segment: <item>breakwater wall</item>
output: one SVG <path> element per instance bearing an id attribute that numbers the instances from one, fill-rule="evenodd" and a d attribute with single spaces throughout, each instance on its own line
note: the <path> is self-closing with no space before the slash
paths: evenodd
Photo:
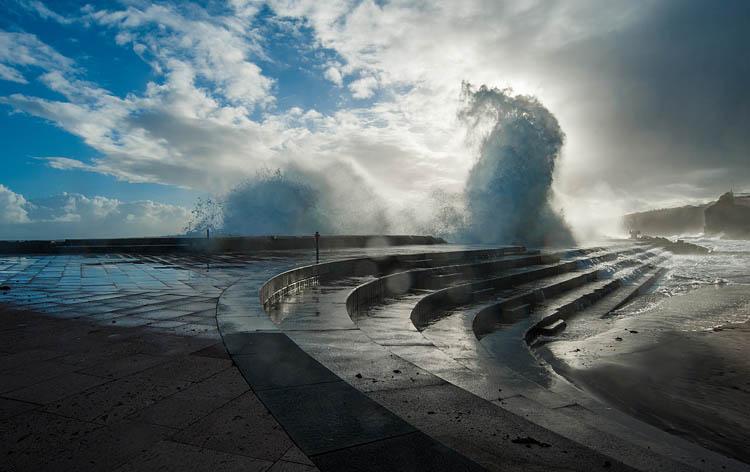
<path id="1" fill-rule="evenodd" d="M 203 238 L 177 237 L 100 239 L 35 240 L 21 241 L 0 241 L 0 254 L 88 254 L 120 252 L 125 253 L 214 253 L 315 249 L 315 237 L 311 236 L 267 236 Z M 319 242 L 321 250 L 412 245 L 422 245 L 445 244 L 443 239 L 430 236 L 407 235 L 322 235 Z"/>

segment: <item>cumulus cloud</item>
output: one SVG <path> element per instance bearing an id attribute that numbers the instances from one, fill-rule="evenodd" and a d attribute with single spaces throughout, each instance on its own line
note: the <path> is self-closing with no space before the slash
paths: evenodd
<path id="1" fill-rule="evenodd" d="M 367 76 L 356 80 L 350 83 L 348 88 L 352 93 L 352 97 L 360 99 L 365 99 L 371 97 L 374 93 L 378 85 L 377 79 L 373 78 L 375 77 Z"/>
<path id="2" fill-rule="evenodd" d="M 24 223 L 29 222 L 28 213 L 28 209 L 29 205 L 22 195 L 17 194 L 0 183 L 0 222 L 5 224 Z"/>
<path id="3" fill-rule="evenodd" d="M 160 236 L 180 233 L 188 218 L 188 212 L 184 207 L 154 202 L 149 200 L 128 202 L 100 196 L 89 197 L 81 194 L 68 193 L 37 199 L 27 199 L 0 184 L 0 227 L 0 239 L 57 239 L 70 238 Z"/>
<path id="4" fill-rule="evenodd" d="M 341 86 L 343 83 L 343 77 L 339 69 L 335 67 L 331 66 L 326 69 L 324 74 L 325 78 L 333 83 L 338 86 Z"/>

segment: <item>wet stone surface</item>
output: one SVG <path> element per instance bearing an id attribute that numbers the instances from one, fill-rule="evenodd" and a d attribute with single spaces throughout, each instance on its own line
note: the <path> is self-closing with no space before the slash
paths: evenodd
<path id="1" fill-rule="evenodd" d="M 297 448 L 251 390 L 223 347 L 216 323 L 216 307 L 221 291 L 245 275 L 267 270 L 279 272 L 303 260 L 303 256 L 262 260 L 238 255 L 213 257 L 100 255 L 80 256 L 0 257 L 0 285 L 8 287 L 0 295 L 0 470 L 291 470 L 308 471 L 317 470 Z M 257 278 L 259 286 L 268 277 Z"/>

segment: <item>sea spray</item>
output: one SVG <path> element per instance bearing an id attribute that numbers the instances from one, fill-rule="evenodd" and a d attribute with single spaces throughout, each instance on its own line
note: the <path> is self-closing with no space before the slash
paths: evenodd
<path id="1" fill-rule="evenodd" d="M 206 205 L 204 201 L 199 201 L 194 210 L 191 221 L 188 225 L 191 234 L 204 234 L 208 222 L 221 221 L 220 233 L 234 235 L 253 235 L 276 234 L 292 235 L 311 234 L 317 231 L 326 234 L 385 234 L 389 232 L 390 225 L 385 206 L 369 185 L 348 165 L 341 162 L 321 167 L 317 172 L 291 164 L 282 169 L 261 169 L 252 177 L 231 189 L 224 197 Z M 219 218 L 212 217 L 218 207 L 221 214 Z"/>
<path id="2" fill-rule="evenodd" d="M 314 232 L 316 227 L 325 232 L 330 230 L 325 209 L 320 206 L 320 192 L 300 179 L 289 176 L 280 170 L 262 169 L 253 178 L 249 179 L 232 189 L 227 195 L 224 202 L 224 232 L 232 234 L 254 235 L 267 234 L 287 234 L 292 235 Z"/>
<path id="3" fill-rule="evenodd" d="M 386 234 L 392 231 L 437 235 L 453 242 L 500 244 L 522 243 L 531 246 L 572 244 L 571 233 L 561 216 L 554 211 L 549 202 L 554 167 L 564 140 L 564 136 L 555 117 L 533 97 L 512 95 L 511 91 L 484 87 L 477 89 L 464 82 L 462 89 L 464 104 L 458 115 L 478 144 L 478 157 L 461 192 L 456 193 L 437 188 L 421 199 L 404 203 L 401 209 L 388 207 L 372 185 L 349 163 L 338 161 L 313 169 L 292 163 L 275 170 L 262 170 L 230 191 L 211 206 L 197 205 L 190 227 L 195 234 L 205 234 L 206 222 L 221 221 L 220 233 L 239 235 L 281 234 L 311 234 L 317 231 L 330 234 Z M 219 217 L 214 216 L 216 206 L 222 211 Z"/>
<path id="4" fill-rule="evenodd" d="M 568 245 L 573 242 L 571 231 L 562 218 L 550 205 L 550 193 L 555 165 L 564 141 L 564 135 L 555 117 L 533 96 L 513 95 L 511 89 L 499 89 L 482 86 L 475 90 L 469 83 L 464 83 L 461 90 L 465 105 L 458 115 L 468 127 L 471 136 L 479 140 L 479 157 L 470 172 L 464 190 L 466 205 L 466 226 L 460 237 L 468 242 L 489 243 L 521 243 L 529 246 Z"/>

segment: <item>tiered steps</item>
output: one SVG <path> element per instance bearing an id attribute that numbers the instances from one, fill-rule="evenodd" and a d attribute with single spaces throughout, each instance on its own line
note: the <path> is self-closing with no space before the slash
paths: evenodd
<path id="1" fill-rule="evenodd" d="M 554 451 L 541 448 L 529 452 L 541 469 L 588 467 L 593 463 L 570 463 L 553 453 L 563 444 L 568 451 L 574 442 L 613 459 L 613 469 L 623 464 L 641 470 L 714 470 L 723 466 L 734 470 L 738 464 L 621 414 L 613 413 L 606 407 L 553 376 L 544 379 L 537 362 L 524 345 L 530 331 L 534 340 L 559 333 L 579 310 L 609 310 L 623 303 L 657 275 L 662 254 L 645 246 L 622 246 L 552 253 L 527 252 L 522 249 L 478 252 L 465 251 L 340 262 L 330 267 L 312 266 L 291 271 L 261 294 L 261 300 L 276 326 L 325 367 L 382 405 L 446 445 L 492 469 L 503 470 L 521 458 L 507 440 L 490 434 L 492 427 L 505 434 L 525 432 L 555 444 Z"/>

